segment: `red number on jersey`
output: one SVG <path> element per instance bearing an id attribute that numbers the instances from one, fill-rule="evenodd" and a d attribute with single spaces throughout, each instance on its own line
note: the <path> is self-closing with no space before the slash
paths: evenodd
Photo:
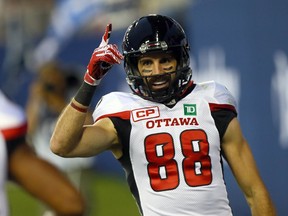
<path id="1" fill-rule="evenodd" d="M 146 137 L 145 142 L 145 147 L 146 157 L 149 162 L 148 167 L 148 172 L 150 179 L 151 187 L 156 191 L 170 190 L 176 188 L 179 183 L 178 175 L 179 177 L 177 162 L 173 159 L 175 154 L 174 145 L 173 140 L 170 134 L 164 133 L 160 134 L 154 134 Z"/>
<path id="2" fill-rule="evenodd" d="M 151 186 L 154 191 L 174 190 L 179 184 L 179 172 L 177 162 L 174 158 L 175 156 L 175 151 L 173 137 L 167 133 L 162 133 L 160 134 L 153 134 L 146 137 L 145 142 L 145 151 L 147 160 L 149 163 L 147 168 Z M 187 130 L 181 133 L 180 139 L 182 151 L 184 157 L 182 163 L 183 167 L 182 167 L 186 183 L 192 187 L 206 185 L 210 184 L 212 180 L 211 165 L 211 161 L 209 155 L 209 145 L 206 134 L 203 130 Z"/>
<path id="3" fill-rule="evenodd" d="M 184 155 L 183 166 L 183 170 L 185 178 L 186 183 L 191 187 L 207 185 L 211 183 L 212 179 L 211 168 L 211 160 L 209 154 L 209 145 L 206 134 L 203 130 L 187 130 L 182 133 L 180 137 L 183 155 Z"/>

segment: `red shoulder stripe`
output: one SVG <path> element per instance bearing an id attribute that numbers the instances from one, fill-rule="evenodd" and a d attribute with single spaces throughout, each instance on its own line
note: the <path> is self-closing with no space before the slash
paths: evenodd
<path id="1" fill-rule="evenodd" d="M 209 103 L 210 109 L 212 111 L 216 111 L 224 109 L 233 111 L 233 112 L 237 113 L 237 112 L 234 106 L 229 104 L 221 104 Z"/>
<path id="2" fill-rule="evenodd" d="M 17 127 L 4 129 L 1 129 L 1 131 L 5 139 L 5 140 L 9 140 L 23 136 L 27 133 L 27 123 L 23 124 Z"/>

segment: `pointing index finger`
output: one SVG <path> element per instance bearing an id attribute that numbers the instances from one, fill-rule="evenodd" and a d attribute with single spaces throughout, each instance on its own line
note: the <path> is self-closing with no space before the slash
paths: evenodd
<path id="1" fill-rule="evenodd" d="M 105 32 L 102 37 L 102 40 L 99 46 L 100 47 L 107 45 L 109 41 L 112 29 L 112 24 L 110 23 L 108 24 L 107 25 L 105 31 Z"/>

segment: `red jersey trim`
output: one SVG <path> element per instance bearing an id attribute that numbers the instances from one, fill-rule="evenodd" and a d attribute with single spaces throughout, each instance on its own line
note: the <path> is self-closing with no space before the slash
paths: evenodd
<path id="1" fill-rule="evenodd" d="M 124 120 L 129 120 L 131 115 L 131 111 L 129 110 L 130 111 L 126 111 L 114 113 L 102 115 L 98 117 L 95 121 L 95 122 L 99 120 L 100 119 L 108 117 L 116 117 L 120 118 Z"/>
<path id="2" fill-rule="evenodd" d="M 1 131 L 5 139 L 5 140 L 9 140 L 17 138 L 23 136 L 27 133 L 27 123 L 25 123 L 17 127 L 5 129 L 1 129 Z"/>
<path id="3" fill-rule="evenodd" d="M 221 104 L 209 103 L 210 109 L 212 111 L 216 111 L 224 109 L 228 110 L 227 109 L 232 111 L 236 113 L 237 113 L 237 112 L 234 106 L 229 104 Z"/>
<path id="4" fill-rule="evenodd" d="M 193 79 L 191 82 L 190 80 L 186 88 L 182 93 L 181 96 L 185 95 L 185 94 L 192 85 L 193 87 L 194 82 Z"/>

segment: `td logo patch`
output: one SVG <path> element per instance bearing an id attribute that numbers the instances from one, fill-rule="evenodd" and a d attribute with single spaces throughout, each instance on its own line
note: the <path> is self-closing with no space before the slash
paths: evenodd
<path id="1" fill-rule="evenodd" d="M 196 104 L 183 104 L 184 111 L 184 115 L 187 115 L 196 116 L 197 114 Z"/>

